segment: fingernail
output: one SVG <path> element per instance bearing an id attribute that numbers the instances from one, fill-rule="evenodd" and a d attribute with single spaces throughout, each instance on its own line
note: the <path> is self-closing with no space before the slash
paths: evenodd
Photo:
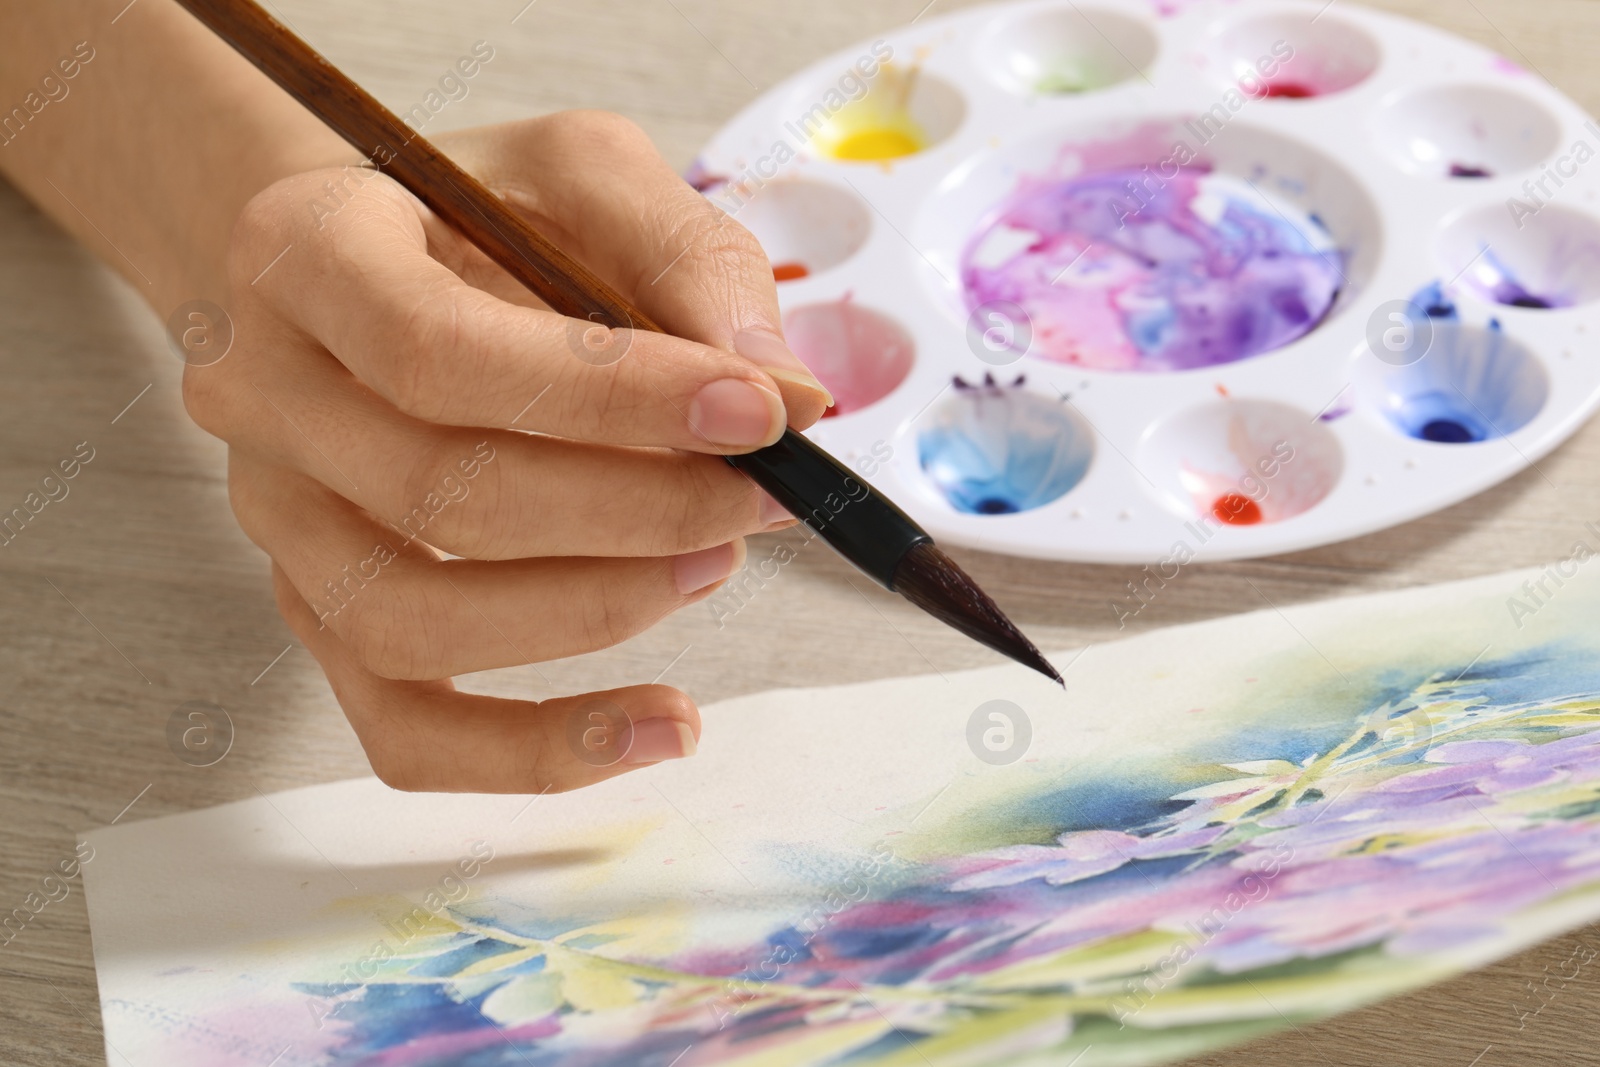
<path id="1" fill-rule="evenodd" d="M 781 522 L 792 521 L 795 517 L 769 494 L 763 491 L 760 495 L 760 507 L 758 519 L 760 525 L 766 526 Z"/>
<path id="2" fill-rule="evenodd" d="M 673 562 L 675 584 L 680 594 L 687 596 L 725 580 L 742 564 L 744 556 L 744 542 L 740 540 L 711 548 L 677 556 Z"/>
<path id="3" fill-rule="evenodd" d="M 692 429 L 711 443 L 732 446 L 751 446 L 769 444 L 780 435 L 785 424 L 785 413 L 780 396 L 749 381 L 738 379 L 721 379 L 704 386 L 690 403 L 689 414 Z"/>
<path id="4" fill-rule="evenodd" d="M 696 755 L 697 745 L 692 729 L 684 722 L 667 718 L 651 718 L 633 724 L 631 730 L 631 743 L 622 762 L 632 765 L 647 764 Z"/>
<path id="5" fill-rule="evenodd" d="M 775 379 L 815 390 L 827 399 L 827 406 L 832 407 L 835 401 L 831 394 L 805 365 L 776 334 L 765 330 L 745 329 L 734 336 L 735 351 L 743 358 L 761 367 Z"/>

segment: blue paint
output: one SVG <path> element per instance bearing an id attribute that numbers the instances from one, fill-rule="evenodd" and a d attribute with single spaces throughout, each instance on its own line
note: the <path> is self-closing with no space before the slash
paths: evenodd
<path id="1" fill-rule="evenodd" d="M 996 386 L 990 378 L 983 385 L 971 386 L 958 380 L 956 394 L 933 412 L 917 439 L 920 466 L 955 510 L 974 515 L 1005 515 L 1036 509 L 1063 497 L 1082 481 L 1094 458 L 1093 432 L 1061 401 L 1014 387 Z"/>
<path id="2" fill-rule="evenodd" d="M 945 931 L 926 923 L 913 923 L 887 928 L 842 928 L 835 932 L 829 945 L 834 955 L 849 959 L 878 958 L 935 944 L 945 936 Z"/>
<path id="3" fill-rule="evenodd" d="M 516 950 L 505 942 L 471 935 L 460 935 L 455 939 L 460 942 L 459 947 L 441 952 L 423 960 L 414 966 L 410 973 L 426 977 L 453 975 L 470 966 L 499 955 L 507 954 Z M 536 969 L 542 969 L 543 960 L 539 957 Z"/>
<path id="4" fill-rule="evenodd" d="M 1445 295 L 1442 284 L 1436 280 L 1420 290 L 1413 296 L 1411 303 L 1422 310 L 1429 319 L 1447 321 L 1460 321 L 1459 308 L 1452 299 Z"/>
<path id="5" fill-rule="evenodd" d="M 1434 286 L 1419 293 L 1413 301 L 1428 312 L 1434 328 L 1432 344 L 1425 357 L 1412 365 L 1387 370 L 1383 382 L 1382 412 L 1401 433 L 1418 440 L 1445 446 L 1469 445 L 1501 438 L 1521 429 L 1535 419 L 1548 399 L 1548 381 L 1541 364 L 1526 348 L 1509 338 L 1500 323 L 1492 320 L 1486 329 L 1461 324 L 1455 306 Z"/>
<path id="6" fill-rule="evenodd" d="M 1431 420 L 1422 427 L 1419 435 L 1422 439 L 1437 443 L 1455 444 L 1476 442 L 1483 439 L 1483 433 L 1467 426 L 1461 422 L 1449 417 Z"/>

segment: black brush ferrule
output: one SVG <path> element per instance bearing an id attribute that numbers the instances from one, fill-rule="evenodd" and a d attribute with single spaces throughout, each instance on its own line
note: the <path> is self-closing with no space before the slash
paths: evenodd
<path id="1" fill-rule="evenodd" d="M 884 588 L 892 590 L 895 570 L 907 552 L 916 545 L 931 542 L 932 538 L 901 510 L 862 478 L 798 432 L 787 429 L 780 441 L 748 454 L 726 456 L 727 462 L 750 477 L 788 511 L 811 528 L 839 554 Z"/>

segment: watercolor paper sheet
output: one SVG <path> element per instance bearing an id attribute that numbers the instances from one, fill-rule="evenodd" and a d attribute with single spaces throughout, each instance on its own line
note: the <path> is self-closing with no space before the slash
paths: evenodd
<path id="1" fill-rule="evenodd" d="M 304 789 L 87 834 L 97 857 L 85 873 L 110 1062 L 168 1067 L 287 1064 L 647 1066 L 754 1065 L 1154 1064 L 1326 1015 L 1451 976 L 1600 917 L 1600 570 L 1585 549 L 1555 570 L 1341 601 L 1178 628 L 1061 657 L 1067 693 L 1013 667 L 745 697 L 706 709 L 702 753 L 573 794 L 532 797 L 402 796 L 369 779 Z"/>

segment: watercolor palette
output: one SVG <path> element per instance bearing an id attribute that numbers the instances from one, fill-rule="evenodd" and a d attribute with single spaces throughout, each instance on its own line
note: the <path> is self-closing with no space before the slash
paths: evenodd
<path id="1" fill-rule="evenodd" d="M 1600 162 L 1600 126 L 1546 82 L 1485 49 L 1415 22 L 1342 4 L 1203 0 L 1045 0 L 984 6 L 921 21 L 823 60 L 766 93 L 713 138 L 689 178 L 760 240 L 773 263 L 790 342 L 836 396 L 836 406 L 808 435 L 857 469 L 943 541 L 1019 555 L 1096 562 L 1148 562 L 1181 553 L 1221 560 L 1295 551 L 1372 532 L 1454 504 L 1539 461 L 1600 406 L 1600 365 L 1588 342 L 1600 329 Z"/>

